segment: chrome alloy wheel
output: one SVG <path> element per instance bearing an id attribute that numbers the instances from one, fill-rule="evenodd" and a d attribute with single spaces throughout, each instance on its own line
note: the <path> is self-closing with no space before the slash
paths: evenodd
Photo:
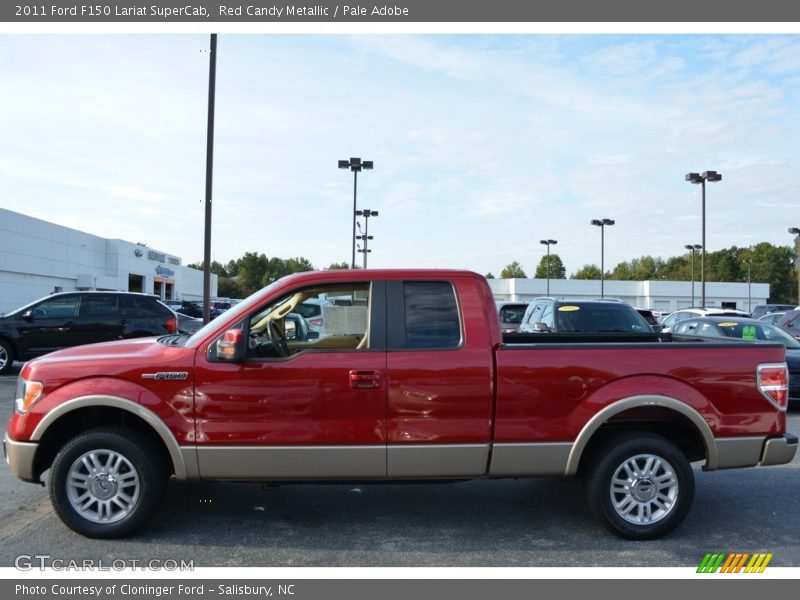
<path id="1" fill-rule="evenodd" d="M 129 460 L 124 456 L 116 451 L 104 449 L 97 449 L 85 453 L 75 460 L 69 469 L 67 481 L 67 494 L 70 505 L 82 518 L 95 523 L 114 523 L 124 518 L 135 508 L 140 496 L 141 485 L 139 475 Z"/>
<path id="2" fill-rule="evenodd" d="M 679 483 L 673 467 L 661 457 L 651 454 L 639 454 L 628 459 L 617 468 L 611 480 L 610 493 L 613 508 L 620 517 L 629 523 L 637 525 L 646 525 L 659 522 L 667 516 L 675 506 L 679 493 Z"/>
<path id="3" fill-rule="evenodd" d="M 6 367 L 11 357 L 3 344 L 0 344 L 0 371 L 3 371 Z"/>

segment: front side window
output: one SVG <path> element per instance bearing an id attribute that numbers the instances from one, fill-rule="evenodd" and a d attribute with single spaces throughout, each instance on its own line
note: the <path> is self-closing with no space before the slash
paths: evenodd
<path id="1" fill-rule="evenodd" d="M 553 310 L 553 305 L 549 303 L 545 305 L 545 306 L 540 318 L 540 321 L 546 325 L 550 330 L 554 329 L 555 325 Z"/>
<path id="2" fill-rule="evenodd" d="M 79 302 L 79 296 L 64 296 L 45 300 L 32 308 L 32 317 L 39 319 L 56 319 L 71 318 L 76 316 Z"/>
<path id="3" fill-rule="evenodd" d="M 322 286 L 297 290 L 265 306 L 260 307 L 248 316 L 244 322 L 248 337 L 248 359 L 285 358 L 306 350 L 365 350 L 370 348 L 369 331 L 370 285 L 366 283 Z"/>
<path id="4" fill-rule="evenodd" d="M 535 305 L 528 318 L 526 322 L 532 329 L 534 324 L 541 321 L 541 317 L 544 305 L 540 303 Z"/>

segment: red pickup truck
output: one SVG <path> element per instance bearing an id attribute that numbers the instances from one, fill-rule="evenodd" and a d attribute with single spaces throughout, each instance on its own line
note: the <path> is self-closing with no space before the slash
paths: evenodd
<path id="1" fill-rule="evenodd" d="M 603 334 L 535 334 L 502 338 L 491 290 L 481 276 L 465 271 L 312 271 L 283 278 L 221 315 L 191 337 L 177 335 L 100 344 L 59 351 L 27 363 L 22 370 L 4 444 L 7 461 L 18 478 L 36 483 L 48 468 L 51 500 L 60 518 L 75 531 L 90 537 L 126 536 L 144 524 L 161 505 L 169 478 L 288 481 L 321 480 L 451 479 L 583 475 L 589 508 L 612 531 L 627 538 L 646 539 L 662 536 L 681 524 L 694 498 L 693 460 L 707 470 L 788 463 L 795 455 L 798 437 L 785 433 L 788 377 L 782 346 L 763 343 L 715 343 L 633 331 Z M 324 307 L 316 325 L 320 335 L 307 339 L 287 339 L 284 322 L 308 301 Z"/>

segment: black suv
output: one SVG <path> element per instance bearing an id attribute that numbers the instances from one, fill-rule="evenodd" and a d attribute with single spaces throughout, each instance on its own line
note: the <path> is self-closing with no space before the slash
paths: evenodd
<path id="1" fill-rule="evenodd" d="M 176 314 L 154 296 L 124 292 L 92 292 L 60 292 L 36 301 L 0 318 L 0 373 L 8 372 L 14 360 L 24 361 L 58 349 L 91 343 L 174 333 L 178 330 Z"/>
<path id="2" fill-rule="evenodd" d="M 652 333 L 651 327 L 633 307 L 622 301 L 607 299 L 558 299 L 546 298 L 537 298 L 530 303 L 520 324 L 518 331 L 522 333 L 565 332 L 607 332 Z"/>

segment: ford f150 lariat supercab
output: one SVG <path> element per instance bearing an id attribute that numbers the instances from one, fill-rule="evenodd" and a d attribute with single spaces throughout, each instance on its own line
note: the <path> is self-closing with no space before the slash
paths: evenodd
<path id="1" fill-rule="evenodd" d="M 707 470 L 788 463 L 795 455 L 798 437 L 785 432 L 788 378 L 783 346 L 766 343 L 719 343 L 656 334 L 646 328 L 598 334 L 542 333 L 501 336 L 495 304 L 485 279 L 466 271 L 366 270 L 309 272 L 284 277 L 218 317 L 191 337 L 176 335 L 99 344 L 59 351 L 27 363 L 22 369 L 4 443 L 8 463 L 16 477 L 36 483 L 49 468 L 49 492 L 56 511 L 65 524 L 87 537 L 115 537 L 129 534 L 144 524 L 161 505 L 169 478 L 282 482 L 320 480 L 399 480 L 584 476 L 589 508 L 600 521 L 617 534 L 634 539 L 656 538 L 674 529 L 685 517 L 694 497 L 693 461 Z M 308 300 L 322 305 L 317 338 L 286 339 L 286 319 Z M 581 307 L 566 305 L 557 309 L 575 313 Z"/>

